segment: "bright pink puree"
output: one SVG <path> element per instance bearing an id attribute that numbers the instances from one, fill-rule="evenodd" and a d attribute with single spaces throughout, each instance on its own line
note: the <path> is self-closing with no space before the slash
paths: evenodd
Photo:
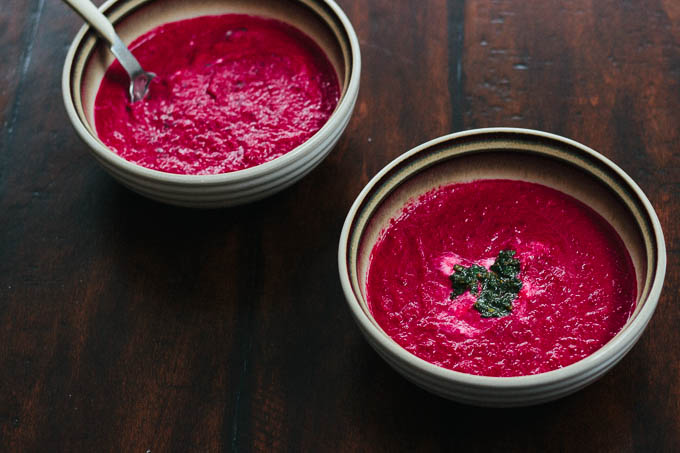
<path id="1" fill-rule="evenodd" d="M 128 77 L 116 60 L 106 72 L 95 101 L 95 121 L 99 138 L 122 157 L 145 167 L 166 172 L 188 174 L 214 174 L 235 171 L 265 163 L 285 154 L 304 142 L 322 127 L 340 99 L 338 79 L 331 64 L 323 52 L 310 38 L 291 26 L 275 20 L 243 15 L 231 15 L 206 16 L 164 24 L 139 37 L 129 46 L 144 68 L 157 74 L 151 85 L 149 94 L 143 101 L 131 104 L 128 95 Z"/>
<path id="2" fill-rule="evenodd" d="M 401 215 L 391 221 L 372 251 L 367 284 L 368 301 L 372 314 L 387 334 L 408 351 L 431 363 L 465 373 L 492 376 L 515 376 L 541 373 L 569 365 L 593 353 L 620 331 L 635 307 L 636 279 L 632 261 L 616 231 L 597 213 L 571 196 L 538 184 L 507 180 L 480 180 L 440 188 L 427 193 L 405 207 Z M 452 284 L 449 278 L 456 263 L 466 267 L 476 263 L 489 269 L 500 250 L 514 249 L 521 266 L 519 277 L 523 285 L 509 316 L 498 318 L 482 318 L 473 305 L 476 297 L 468 291 L 451 301 Z"/>

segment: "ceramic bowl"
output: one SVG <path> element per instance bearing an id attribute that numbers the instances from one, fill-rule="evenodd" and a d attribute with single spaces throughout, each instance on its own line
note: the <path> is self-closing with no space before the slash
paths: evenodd
<path id="1" fill-rule="evenodd" d="M 358 95 L 361 62 L 358 39 L 346 15 L 333 0 L 261 0 L 254 2 L 243 0 L 201 0 L 189 2 L 182 0 L 109 0 L 100 8 L 111 21 L 124 42 L 128 43 L 151 29 L 165 23 L 205 15 L 232 13 L 248 14 L 277 19 L 297 27 L 309 36 L 323 49 L 336 70 L 342 88 L 339 103 L 325 125 L 307 141 L 288 153 L 267 163 L 235 172 L 207 176 L 170 174 L 145 168 L 126 161 L 108 148 L 98 139 L 94 124 L 94 100 L 103 75 L 113 59 L 105 44 L 89 26 L 84 26 L 76 36 L 66 57 L 62 80 L 62 90 L 69 119 L 96 159 L 112 176 L 129 188 L 147 197 L 170 204 L 193 207 L 209 208 L 237 205 L 260 199 L 275 193 L 294 183 L 308 173 L 326 157 L 336 143 L 349 121 Z"/>
<path id="2" fill-rule="evenodd" d="M 505 407 L 537 404 L 563 397 L 595 381 L 616 364 L 636 343 L 653 314 L 662 288 L 666 264 L 666 252 L 660 223 L 649 201 L 635 182 L 612 162 L 592 149 L 571 140 L 543 132 L 506 128 L 496 128 L 469 131 L 446 136 L 428 142 L 398 157 L 378 173 L 361 192 L 348 213 L 341 235 L 339 247 L 339 272 L 344 293 L 352 314 L 362 333 L 378 354 L 407 379 L 436 394 L 456 401 L 475 405 Z M 510 377 L 479 376 L 453 371 L 429 363 L 404 350 L 384 332 L 371 315 L 366 300 L 366 275 L 371 251 L 380 233 L 409 201 L 436 187 L 461 182 L 493 178 L 513 179 L 539 183 L 571 195 L 599 212 L 619 233 L 633 260 L 638 286 L 636 309 L 619 334 L 593 354 L 569 366 L 537 375 Z"/>

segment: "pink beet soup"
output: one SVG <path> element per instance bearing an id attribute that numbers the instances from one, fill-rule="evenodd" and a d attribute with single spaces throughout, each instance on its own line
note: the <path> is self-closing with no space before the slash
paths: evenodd
<path id="1" fill-rule="evenodd" d="M 367 279 L 367 297 L 371 313 L 385 332 L 409 352 L 435 365 L 470 374 L 492 376 L 516 376 L 537 374 L 567 366 L 595 352 L 620 331 L 635 309 L 636 277 L 632 261 L 621 239 L 611 225 L 592 209 L 570 196 L 542 185 L 514 180 L 479 180 L 438 188 L 409 203 L 381 234 L 371 253 Z M 493 290 L 504 285 L 514 290 L 509 313 L 499 316 L 481 311 L 478 306 L 495 294 Z M 514 277 L 505 277 L 492 271 L 503 252 L 516 264 Z M 460 286 L 461 276 L 471 276 L 470 287 Z"/>
<path id="2" fill-rule="evenodd" d="M 127 75 L 116 60 L 108 69 L 95 99 L 95 122 L 98 135 L 106 145 L 127 160 L 151 169 L 178 174 L 216 174 L 237 171 L 268 162 L 289 152 L 307 140 L 323 126 L 337 105 L 340 94 L 338 78 L 326 55 L 311 39 L 296 28 L 276 20 L 244 15 L 230 14 L 215 16 L 206 16 L 164 24 L 139 37 L 129 46 L 144 68 L 157 74 L 145 100 L 132 104 L 129 99 Z"/>

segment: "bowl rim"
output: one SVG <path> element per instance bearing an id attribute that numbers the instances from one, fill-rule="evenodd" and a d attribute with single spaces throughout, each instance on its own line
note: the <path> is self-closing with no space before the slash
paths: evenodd
<path id="1" fill-rule="evenodd" d="M 531 387 L 546 387 L 556 383 L 571 380 L 602 364 L 614 359 L 619 352 L 624 351 L 635 343 L 653 315 L 662 289 L 666 267 L 666 249 L 661 224 L 650 202 L 637 183 L 612 161 L 596 151 L 576 141 L 551 133 L 530 129 L 507 127 L 491 127 L 463 131 L 442 136 L 423 143 L 400 155 L 385 166 L 366 184 L 353 203 L 344 222 L 340 236 L 338 254 L 338 262 L 341 285 L 348 305 L 355 320 L 362 331 L 396 360 L 429 376 L 436 379 L 455 382 L 470 388 L 492 388 L 500 390 L 519 389 Z M 424 152 L 435 145 L 464 137 L 489 135 L 499 133 L 512 133 L 530 137 L 539 137 L 553 140 L 579 149 L 602 163 L 626 182 L 642 204 L 652 224 L 652 231 L 657 244 L 657 259 L 654 279 L 641 309 L 635 318 L 628 324 L 612 339 L 602 347 L 583 359 L 562 368 L 538 374 L 506 377 L 475 375 L 443 368 L 414 355 L 399 345 L 373 323 L 361 307 L 360 303 L 353 291 L 349 276 L 347 258 L 349 247 L 350 232 L 359 212 L 359 208 L 370 191 L 379 184 L 390 170 L 419 153 Z"/>
<path id="2" fill-rule="evenodd" d="M 96 158 L 102 160 L 104 165 L 110 165 L 141 179 L 169 184 L 179 184 L 189 186 L 218 185 L 239 184 L 280 172 L 295 162 L 314 152 L 321 144 L 331 136 L 336 128 L 342 125 L 344 118 L 352 114 L 359 89 L 361 62 L 359 40 L 350 21 L 340 6 L 333 0 L 311 0 L 311 2 L 323 3 L 335 15 L 347 35 L 351 65 L 347 87 L 335 109 L 321 128 L 307 140 L 285 154 L 267 162 L 251 167 L 231 172 L 207 175 L 177 174 L 150 169 L 128 161 L 111 150 L 89 132 L 83 123 L 74 106 L 71 85 L 72 69 L 76 53 L 82 41 L 91 28 L 87 23 L 82 26 L 71 43 L 62 69 L 62 96 L 69 119 L 80 137 L 94 153 Z M 113 6 L 126 0 L 108 0 L 98 8 L 105 14 Z"/>

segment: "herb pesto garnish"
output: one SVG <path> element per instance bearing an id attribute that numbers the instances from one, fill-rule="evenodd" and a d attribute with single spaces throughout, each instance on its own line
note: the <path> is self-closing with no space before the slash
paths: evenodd
<path id="1" fill-rule="evenodd" d="M 469 289 L 473 295 L 478 295 L 478 283 L 486 278 L 487 269 L 478 265 L 473 265 L 467 268 L 460 265 L 454 265 L 454 273 L 449 277 L 452 282 L 453 291 L 450 298 L 452 299 L 462 294 Z"/>
<path id="2" fill-rule="evenodd" d="M 513 302 L 522 287 L 522 283 L 517 277 L 520 270 L 520 261 L 513 256 L 517 253 L 513 250 L 504 250 L 499 252 L 498 257 L 488 271 L 483 267 L 478 265 L 467 267 L 459 265 L 454 265 L 454 273 L 449 277 L 452 283 L 452 292 L 450 298 L 453 299 L 468 290 L 477 297 L 474 307 L 484 318 L 495 317 L 502 317 L 511 313 Z"/>

